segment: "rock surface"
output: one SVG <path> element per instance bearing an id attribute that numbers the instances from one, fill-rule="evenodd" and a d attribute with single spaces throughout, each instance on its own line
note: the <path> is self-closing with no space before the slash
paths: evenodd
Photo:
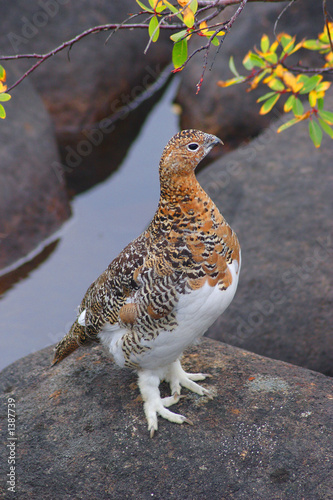
<path id="1" fill-rule="evenodd" d="M 233 26 L 214 61 L 211 71 L 206 71 L 205 78 L 200 92 L 196 96 L 196 85 L 202 72 L 203 58 L 200 54 L 192 59 L 191 63 L 181 72 L 181 81 L 176 99 L 177 103 L 181 106 L 181 128 L 198 128 L 222 137 L 229 149 L 234 148 L 245 140 L 256 135 L 273 121 L 281 108 L 277 105 L 274 111 L 266 115 L 259 115 L 260 105 L 255 102 L 264 92 L 262 87 L 247 93 L 245 84 L 222 88 L 216 85 L 218 80 L 226 80 L 233 77 L 229 67 L 229 58 L 233 55 L 236 67 L 241 74 L 246 74 L 242 61 L 247 52 L 255 46 L 260 47 L 260 40 L 263 33 L 268 34 L 272 43 L 274 39 L 273 29 L 276 19 L 286 5 L 285 3 L 264 4 L 263 2 L 252 2 L 247 4 L 244 10 Z M 321 2 L 314 2 L 310 0 L 292 3 L 280 19 L 277 25 L 277 33 L 285 31 L 296 36 L 299 42 L 303 37 L 314 38 L 323 30 L 324 22 Z M 318 65 L 318 54 L 313 52 L 305 51 L 301 54 L 302 64 L 312 66 Z M 228 20 L 237 6 L 226 9 L 222 16 L 222 20 Z M 198 44 L 202 45 L 202 37 L 198 41 L 193 38 L 192 51 Z M 211 55 L 211 61 L 208 65 L 209 69 L 215 50 Z M 294 63 L 298 63 L 299 53 Z"/>
<path id="2" fill-rule="evenodd" d="M 281 122 L 277 122 L 256 139 L 208 167 L 198 176 L 202 185 L 218 205 L 225 217 L 237 232 L 242 248 L 242 268 L 236 297 L 228 309 L 209 330 L 208 336 L 269 357 L 286 361 L 333 376 L 333 350 L 332 327 L 333 322 L 332 229 L 332 192 L 333 182 L 332 165 L 333 149 L 332 140 L 325 136 L 320 149 L 315 149 L 309 137 L 307 124 L 299 124 L 280 134 L 275 133 Z M 326 100 L 326 109 L 333 109 L 333 93 Z"/>
<path id="3" fill-rule="evenodd" d="M 64 182 L 57 177 L 52 167 L 52 163 L 60 160 L 55 141 L 52 123 L 42 101 L 29 81 L 24 81 L 18 91 L 13 91 L 11 101 L 6 103 L 7 118 L 1 125 L 0 136 L 1 142 L 0 175 L 0 269 L 4 268 L 35 249 L 40 242 L 54 233 L 71 214 Z"/>
<path id="4" fill-rule="evenodd" d="M 156 79 L 162 69 L 171 60 L 171 43 L 167 36 L 163 34 L 158 44 L 153 44 L 145 57 L 143 52 L 148 42 L 148 33 L 144 30 L 129 31 L 120 30 L 106 43 L 111 31 L 88 36 L 72 47 L 69 54 L 67 50 L 51 58 L 31 74 L 31 78 L 42 96 L 48 110 L 54 120 L 57 138 L 64 146 L 73 144 L 82 139 L 81 132 L 110 115 L 136 97 Z M 22 53 L 46 53 L 85 30 L 98 25 L 123 22 L 131 13 L 139 11 L 139 6 L 131 0 L 123 0 L 119 2 L 97 2 L 90 0 L 80 0 L 80 2 L 35 0 L 28 1 L 16 0 L 9 3 L 3 1 L 0 7 L 2 26 L 0 42 L 3 51 L 11 54 Z M 8 83 L 12 82 L 10 71 L 11 63 L 7 61 Z"/>
<path id="5" fill-rule="evenodd" d="M 126 498 L 147 499 L 151 498 L 222 499 L 291 500 L 295 499 L 328 500 L 333 496 L 330 462 L 332 454 L 331 416 L 332 408 L 332 380 L 320 374 L 269 359 L 207 339 L 189 350 L 183 361 L 185 368 L 192 371 L 208 371 L 213 377 L 203 384 L 215 392 L 215 398 L 211 401 L 191 393 L 177 405 L 177 409 L 193 421 L 194 426 L 179 426 L 160 419 L 158 433 L 150 440 L 134 373 L 116 368 L 99 346 L 86 350 L 80 349 L 55 368 L 51 368 L 52 348 L 47 348 L 18 361 L 1 372 L 1 406 L 6 408 L 8 398 L 14 398 L 16 413 L 15 443 L 16 465 L 16 488 L 21 498 L 65 499 L 80 498 L 113 499 Z M 2 498 L 13 498 L 4 483 L 8 469 L 7 457 L 10 449 L 3 445 L 4 458 L 1 462 Z M 9 443 L 7 428 L 7 416 L 2 410 L 2 440 L 5 445 Z"/>

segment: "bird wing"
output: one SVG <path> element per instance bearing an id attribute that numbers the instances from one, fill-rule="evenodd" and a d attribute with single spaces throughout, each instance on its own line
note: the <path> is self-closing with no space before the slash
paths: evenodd
<path id="1" fill-rule="evenodd" d="M 134 293 L 138 286 L 134 278 L 136 271 L 142 264 L 147 251 L 145 243 L 144 233 L 124 248 L 117 258 L 113 260 L 107 269 L 89 287 L 80 305 L 78 315 L 75 321 L 66 336 L 57 344 L 53 364 L 55 365 L 74 351 L 81 345 L 89 343 L 93 340 L 98 341 L 98 334 L 105 324 L 116 325 L 119 319 L 119 312 L 129 296 Z"/>

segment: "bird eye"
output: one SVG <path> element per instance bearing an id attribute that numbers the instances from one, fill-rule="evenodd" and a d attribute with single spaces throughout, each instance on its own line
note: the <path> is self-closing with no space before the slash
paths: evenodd
<path id="1" fill-rule="evenodd" d="M 187 147 L 190 151 L 194 151 L 198 149 L 199 147 L 200 146 L 196 143 L 190 143 Z"/>

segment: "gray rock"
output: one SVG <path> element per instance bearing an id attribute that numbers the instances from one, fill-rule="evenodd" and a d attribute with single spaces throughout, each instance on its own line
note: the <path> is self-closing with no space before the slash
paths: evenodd
<path id="1" fill-rule="evenodd" d="M 68 50 L 59 53 L 40 66 L 30 77 L 41 94 L 48 110 L 54 120 L 57 138 L 65 147 L 87 138 L 81 135 L 82 131 L 92 126 L 126 105 L 152 84 L 163 68 L 171 60 L 171 43 L 167 35 L 163 34 L 158 44 L 153 43 L 145 57 L 143 53 L 149 38 L 146 30 L 120 30 L 105 44 L 111 32 L 105 32 L 88 36 Z M 97 25 L 123 22 L 132 13 L 140 10 L 139 6 L 131 0 L 124 0 L 120 2 L 97 2 L 90 0 L 71 2 L 67 0 L 17 0 L 10 2 L 1 2 L 0 13 L 2 24 L 0 43 L 3 53 L 45 53 L 82 32 Z M 8 82 L 13 82 L 10 72 L 11 63 L 7 60 Z M 30 66 L 31 60 L 26 63 L 21 68 Z"/>
<path id="2" fill-rule="evenodd" d="M 332 140 L 325 135 L 321 148 L 316 150 L 308 135 L 308 123 L 299 124 L 280 134 L 276 134 L 280 121 L 270 127 L 256 139 L 208 167 L 199 176 L 200 182 L 217 204 L 226 218 L 238 234 L 242 249 L 242 267 L 237 295 L 229 308 L 209 330 L 208 336 L 272 358 L 279 359 L 333 376 L 333 344 L 332 335 L 333 313 L 332 252 L 332 161 L 333 153 Z M 333 109 L 333 93 L 326 100 L 326 109 Z"/>
<path id="3" fill-rule="evenodd" d="M 89 350 L 80 349 L 55 368 L 51 369 L 52 348 L 47 348 L 16 362 L 1 373 L 1 406 L 6 409 L 8 398 L 14 398 L 16 414 L 15 442 L 8 438 L 6 411 L 1 411 L 4 460 L 1 460 L 2 498 L 12 498 L 13 493 L 6 491 L 5 479 L 10 470 L 7 461 L 11 449 L 6 445 L 14 442 L 16 490 L 21 498 L 30 499 L 103 499 L 148 498 L 216 499 L 297 500 L 301 498 L 328 500 L 333 497 L 332 480 L 329 476 L 332 447 L 331 424 L 332 380 L 322 375 L 281 362 L 274 361 L 207 339 L 200 346 L 189 349 L 183 365 L 190 371 L 208 371 L 214 376 L 204 384 L 215 392 L 215 398 L 211 401 L 191 393 L 177 405 L 177 409 L 193 421 L 194 426 L 179 426 L 160 419 L 158 432 L 153 439 L 149 437 L 134 373 L 116 368 L 99 346 Z"/>
<path id="4" fill-rule="evenodd" d="M 33 250 L 46 238 L 53 234 L 70 215 L 70 209 L 66 191 L 63 180 L 57 176 L 51 164 L 60 160 L 55 141 L 52 123 L 42 101 L 29 81 L 22 83 L 19 89 L 12 92 L 12 99 L 5 103 L 7 118 L 1 123 L 0 136 L 1 146 L 0 173 L 0 269 L 13 263 Z"/>
<path id="5" fill-rule="evenodd" d="M 284 3 L 265 4 L 261 2 L 252 2 L 247 4 L 244 10 L 233 26 L 231 31 L 226 38 L 215 59 L 211 71 L 207 69 L 202 87 L 198 95 L 196 95 L 196 85 L 202 72 L 203 56 L 199 54 L 191 62 L 181 73 L 181 81 L 176 101 L 181 107 L 181 128 L 197 128 L 219 136 L 223 139 L 229 149 L 233 149 L 245 140 L 255 136 L 272 122 L 281 108 L 278 103 L 274 111 L 266 115 L 259 115 L 260 104 L 255 101 L 266 92 L 260 87 L 250 92 L 246 92 L 246 84 L 237 85 L 225 88 L 217 86 L 218 80 L 226 80 L 233 77 L 229 67 L 229 58 L 233 55 L 237 69 L 242 74 L 248 74 L 241 63 L 247 52 L 255 46 L 260 47 L 260 40 L 263 33 L 268 34 L 272 43 L 275 37 L 273 31 L 275 22 L 278 16 L 285 7 Z M 310 0 L 292 3 L 280 19 L 277 26 L 277 33 L 286 31 L 292 35 L 297 35 L 297 42 L 304 37 L 314 38 L 323 30 L 324 22 L 321 2 L 314 2 Z M 298 63 L 299 57 L 304 65 L 316 66 L 320 63 L 321 59 L 318 53 L 303 51 L 300 57 L 299 52 L 295 54 L 294 64 Z M 221 16 L 223 20 L 229 19 L 231 14 L 235 11 L 235 7 L 227 9 Z M 202 44 L 202 39 L 192 37 L 192 43 L 191 50 Z M 208 68 L 211 67 L 215 51 L 213 47 Z"/>

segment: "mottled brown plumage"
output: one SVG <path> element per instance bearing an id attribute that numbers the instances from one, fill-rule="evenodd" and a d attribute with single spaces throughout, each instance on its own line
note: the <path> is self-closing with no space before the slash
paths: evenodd
<path id="1" fill-rule="evenodd" d="M 144 399 L 149 428 L 153 433 L 157 428 L 157 418 L 148 416 L 151 400 L 145 392 L 150 383 L 140 381 L 140 374 L 155 371 L 162 367 L 174 367 L 172 373 L 177 371 L 178 382 L 172 382 L 174 375 L 163 375 L 171 383 L 174 401 L 161 406 L 155 397 L 154 402 L 158 407 L 155 412 L 173 421 L 182 422 L 169 416 L 177 415 L 164 408 L 176 401 L 180 386 L 194 384 L 190 389 L 200 393 L 198 384 L 186 382 L 183 375 L 179 375 L 181 367 L 175 364 L 184 348 L 203 332 L 228 305 L 236 289 L 240 264 L 240 253 L 238 239 L 213 202 L 200 186 L 194 174 L 195 167 L 214 145 L 221 141 L 214 136 L 195 130 L 185 130 L 173 137 L 163 151 L 159 168 L 161 192 L 158 208 L 148 228 L 113 260 L 107 269 L 89 288 L 80 306 L 78 317 L 69 332 L 57 346 L 54 364 L 59 362 L 79 346 L 93 340 L 102 340 L 109 348 L 119 366 L 133 367 L 139 370 L 139 385 Z M 190 322 L 193 308 L 193 329 Z M 207 301 L 207 318 L 204 306 Z"/>

